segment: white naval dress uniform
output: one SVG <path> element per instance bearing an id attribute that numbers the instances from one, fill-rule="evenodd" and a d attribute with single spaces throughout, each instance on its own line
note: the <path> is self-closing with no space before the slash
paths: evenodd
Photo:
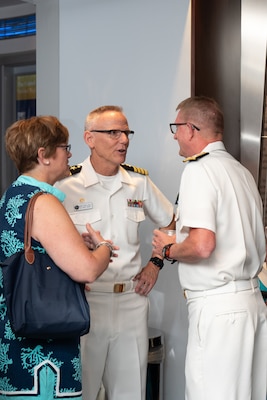
<path id="1" fill-rule="evenodd" d="M 222 142 L 216 142 L 209 145 L 203 150 L 207 155 L 187 164 L 181 179 L 179 202 L 179 220 L 177 224 L 177 242 L 181 241 L 188 235 L 188 227 L 203 228 L 216 232 L 216 248 L 209 258 L 194 264 L 179 263 L 179 278 L 187 299 L 189 319 L 189 330 L 186 360 L 186 400 L 266 400 L 267 360 L 267 329 L 266 308 L 259 290 L 256 277 L 265 259 L 265 239 L 262 218 L 262 203 L 254 180 L 251 174 L 226 151 Z"/>
<path id="2" fill-rule="evenodd" d="M 106 177 L 96 174 L 92 166 L 89 157 L 81 164 L 82 168 L 80 172 L 56 184 L 67 195 L 64 204 L 78 230 L 82 233 L 86 231 L 85 225 L 88 221 L 95 230 L 99 230 L 104 238 L 109 239 L 119 246 L 118 257 L 113 259 L 108 268 L 91 286 L 91 291 L 86 293 L 91 313 L 91 326 L 89 334 L 82 337 L 83 387 L 83 400 L 95 400 L 102 380 L 109 400 L 145 400 L 146 376 L 148 349 L 147 321 L 148 317 L 148 298 L 135 293 L 132 278 L 142 269 L 138 228 L 147 216 L 158 226 L 166 226 L 170 224 L 173 214 L 173 206 L 146 175 L 121 168 L 116 176 Z M 121 293 L 113 293 L 120 290 L 123 284 L 126 291 Z"/>

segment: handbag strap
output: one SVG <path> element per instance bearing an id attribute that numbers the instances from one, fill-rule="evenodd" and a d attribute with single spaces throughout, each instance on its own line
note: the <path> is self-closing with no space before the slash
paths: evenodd
<path id="1" fill-rule="evenodd" d="M 26 261 L 30 264 L 34 263 L 35 256 L 34 251 L 31 246 L 31 234 L 32 228 L 33 214 L 34 204 L 36 200 L 40 195 L 44 194 L 44 192 L 36 192 L 31 198 L 28 204 L 25 216 L 25 220 L 24 239 L 24 249 L 25 257 Z"/>

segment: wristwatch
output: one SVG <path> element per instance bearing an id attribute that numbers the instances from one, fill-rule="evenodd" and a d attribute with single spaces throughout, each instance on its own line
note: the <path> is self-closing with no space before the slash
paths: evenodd
<path id="1" fill-rule="evenodd" d="M 176 261 L 171 258 L 170 257 L 170 250 L 171 246 L 175 243 L 170 243 L 166 245 L 165 245 L 162 250 L 162 254 L 163 258 L 169 261 L 171 261 L 175 262 Z"/>

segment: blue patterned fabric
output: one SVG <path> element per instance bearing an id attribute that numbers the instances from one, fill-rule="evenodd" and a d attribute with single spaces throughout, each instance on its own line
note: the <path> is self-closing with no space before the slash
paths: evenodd
<path id="1" fill-rule="evenodd" d="M 0 399 L 25 400 L 36 399 L 41 400 L 68 399 L 73 398 L 81 400 L 81 377 L 80 344 L 79 337 L 63 340 L 38 340 L 16 337 L 11 328 L 7 313 L 3 289 L 3 280 L 2 271 L 0 268 Z M 28 202 L 34 193 L 41 190 L 52 193 L 62 201 L 64 198 L 64 194 L 50 185 L 40 182 L 28 177 L 19 177 L 7 190 L 0 201 L 0 261 L 4 261 L 8 257 L 22 249 L 24 237 L 24 218 Z M 32 244 L 35 249 L 41 252 L 45 251 L 41 244 L 33 240 Z"/>

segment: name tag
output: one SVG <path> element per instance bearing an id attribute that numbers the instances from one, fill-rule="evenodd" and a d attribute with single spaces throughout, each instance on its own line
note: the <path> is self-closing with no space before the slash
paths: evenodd
<path id="1" fill-rule="evenodd" d="M 84 203 L 78 204 L 74 206 L 74 210 L 77 211 L 81 211 L 93 209 L 93 203 L 91 202 L 86 202 Z"/>

